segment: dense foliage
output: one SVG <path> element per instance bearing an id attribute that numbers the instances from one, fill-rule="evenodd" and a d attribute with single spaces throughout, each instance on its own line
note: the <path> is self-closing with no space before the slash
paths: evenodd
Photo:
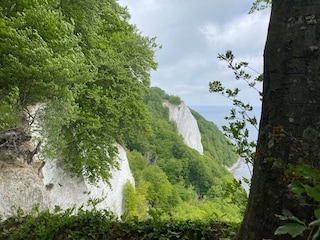
<path id="1" fill-rule="evenodd" d="M 89 211 L 81 209 L 77 211 L 70 209 L 61 212 L 58 208 L 54 214 L 47 211 L 39 213 L 35 211 L 34 213 L 27 215 L 20 211 L 16 216 L 0 223 L 0 239 L 6 240 L 9 239 L 13 240 L 28 239 L 32 240 L 39 239 L 55 240 L 60 239 L 94 239 L 105 240 L 128 239 L 136 240 L 145 239 L 209 239 L 216 240 L 228 237 L 234 233 L 235 226 L 225 224 L 212 221 L 158 221 L 155 219 L 150 219 L 146 221 L 140 221 L 136 219 L 123 219 L 121 221 L 107 211 L 99 211 L 94 208 Z"/>
<path id="2" fill-rule="evenodd" d="M 126 199 L 125 204 L 128 216 L 137 216 L 142 219 L 154 214 L 164 218 L 187 219 L 217 219 L 237 222 L 241 221 L 241 214 L 244 209 L 246 200 L 246 194 L 239 184 L 226 169 L 223 165 L 230 165 L 236 161 L 237 157 L 223 135 L 214 124 L 205 120 L 197 113 L 193 112 L 199 122 L 205 154 L 201 155 L 197 151 L 186 146 L 177 130 L 176 124 L 169 120 L 169 110 L 162 105 L 163 100 L 171 99 L 163 90 L 154 87 L 149 89 L 145 97 L 145 102 L 150 113 L 150 120 L 151 132 L 149 137 L 143 141 L 130 142 L 127 146 L 129 150 L 128 155 L 130 166 L 136 182 L 136 197 L 132 186 L 127 185 L 125 192 Z"/>
<path id="3" fill-rule="evenodd" d="M 142 100 L 145 91 L 149 86 L 149 71 L 157 66 L 153 60 L 154 50 L 157 46 L 153 39 L 142 37 L 135 27 L 127 22 L 130 16 L 126 8 L 119 6 L 115 0 L 87 0 L 83 1 L 59 0 L 52 1 L 34 0 L 32 1 L 1 1 L 0 8 L 0 130 L 12 127 L 22 127 L 27 122 L 21 120 L 29 106 L 41 103 L 44 108 L 42 131 L 41 135 L 46 138 L 45 157 L 60 155 L 65 159 L 70 170 L 77 174 L 85 174 L 92 182 L 100 178 L 108 181 L 110 168 L 117 166 L 113 158 L 116 153 L 115 142 L 123 142 L 144 135 L 148 128 L 146 119 L 148 114 Z"/>

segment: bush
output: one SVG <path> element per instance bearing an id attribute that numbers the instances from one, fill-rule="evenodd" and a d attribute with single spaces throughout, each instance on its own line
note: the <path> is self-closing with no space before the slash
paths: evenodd
<path id="1" fill-rule="evenodd" d="M 10 218 L 5 221 L 0 222 L 0 239 L 9 239 L 13 240 L 26 239 L 45 239 L 49 240 L 70 239 L 100 239 L 102 240 L 125 239 L 209 239 L 216 240 L 227 237 L 233 232 L 233 227 L 227 224 L 213 221 L 179 221 L 175 220 L 159 221 L 152 219 L 144 221 L 139 221 L 136 219 L 120 221 L 111 213 L 105 210 L 85 210 L 81 208 L 79 209 L 68 209 L 64 211 L 57 211 L 53 213 L 49 213 L 49 211 L 40 212 L 36 211 L 32 214 L 25 215 L 21 212 L 16 216 Z"/>

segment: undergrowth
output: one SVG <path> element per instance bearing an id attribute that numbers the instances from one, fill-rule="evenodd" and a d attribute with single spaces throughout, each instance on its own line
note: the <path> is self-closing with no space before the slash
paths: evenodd
<path id="1" fill-rule="evenodd" d="M 81 208 L 77 209 L 73 208 L 62 211 L 58 206 L 53 213 L 46 211 L 40 211 L 36 208 L 31 212 L 26 214 L 20 209 L 17 210 L 15 215 L 7 219 L 0 222 L 0 240 L 37 239 L 55 240 L 64 239 L 99 239 L 103 240 L 124 239 L 163 239 L 211 239 L 213 240 L 230 239 L 238 226 L 234 224 L 219 223 L 215 221 L 198 221 L 184 220 L 186 221 L 168 220 L 162 221 L 156 218 L 152 218 L 142 221 L 135 218 L 131 219 L 119 219 L 109 211 L 105 210 L 98 210 L 95 208 L 88 210 Z"/>

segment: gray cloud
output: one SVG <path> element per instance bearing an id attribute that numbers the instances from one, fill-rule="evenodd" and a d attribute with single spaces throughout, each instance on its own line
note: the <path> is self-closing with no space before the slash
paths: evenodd
<path id="1" fill-rule="evenodd" d="M 208 82 L 215 80 L 219 80 L 229 87 L 239 87 L 243 89 L 242 94 L 246 100 L 253 104 L 259 104 L 258 96 L 250 90 L 246 89 L 245 84 L 235 80 L 230 70 L 216 58 L 218 53 L 223 53 L 229 49 L 233 51 L 239 61 L 248 61 L 252 67 L 258 71 L 262 72 L 262 58 L 269 17 L 269 11 L 259 12 L 249 15 L 247 13 L 251 5 L 252 0 L 202 0 L 198 1 L 184 0 L 120 0 L 119 4 L 128 6 L 132 17 L 131 21 L 144 35 L 152 37 L 156 35 L 158 43 L 164 47 L 156 53 L 156 60 L 159 64 L 158 70 L 152 73 L 152 86 L 158 86 L 164 89 L 167 93 L 180 96 L 189 106 L 202 105 L 224 105 L 228 104 L 227 100 L 217 95 L 208 93 Z"/>

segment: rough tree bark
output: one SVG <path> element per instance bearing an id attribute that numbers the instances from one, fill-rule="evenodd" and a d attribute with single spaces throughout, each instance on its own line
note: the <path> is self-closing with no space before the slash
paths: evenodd
<path id="1" fill-rule="evenodd" d="M 293 239 L 289 236 L 274 236 L 274 232 L 278 226 L 283 225 L 274 215 L 292 213 L 302 219 L 310 220 L 314 213 L 304 204 L 305 198 L 297 196 L 288 191 L 288 181 L 284 176 L 284 169 L 289 163 L 295 164 L 299 158 L 320 169 L 320 141 L 319 137 L 320 129 L 320 60 L 319 56 L 320 40 L 320 0 L 273 0 L 272 10 L 264 56 L 264 78 L 262 111 L 256 157 L 255 155 L 254 170 L 250 194 L 245 216 L 236 238 L 237 240 L 286 239 Z M 303 236 L 295 239 L 307 239 Z"/>

